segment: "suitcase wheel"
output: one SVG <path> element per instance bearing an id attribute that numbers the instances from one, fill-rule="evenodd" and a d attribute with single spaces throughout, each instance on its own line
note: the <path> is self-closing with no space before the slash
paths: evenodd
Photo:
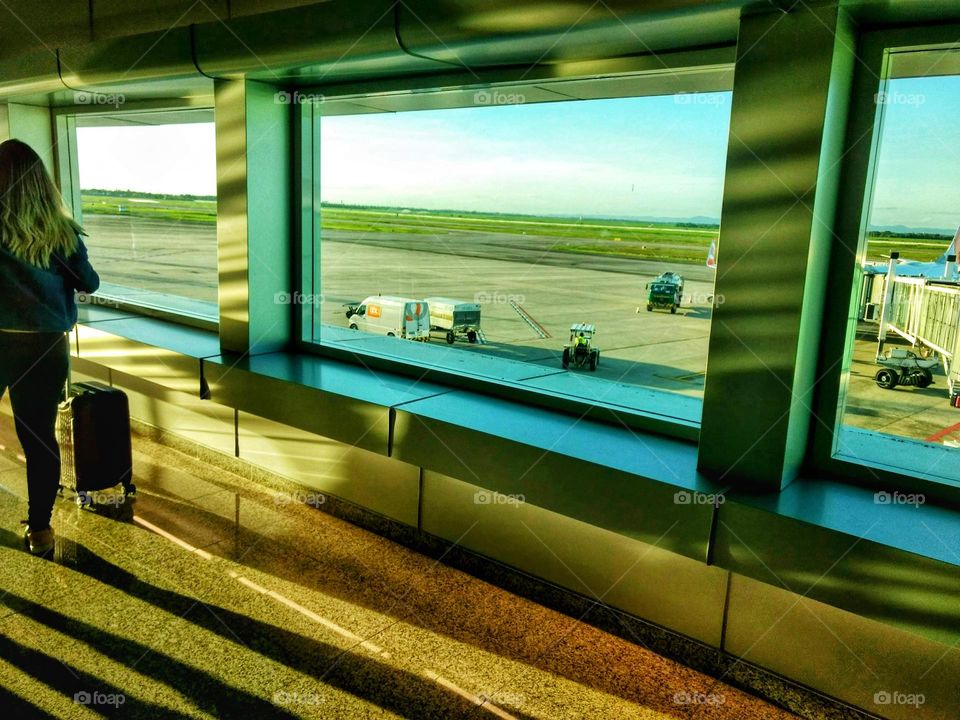
<path id="1" fill-rule="evenodd" d="M 130 482 L 124 489 L 125 495 L 129 497 L 135 496 L 137 491 L 136 485 Z"/>

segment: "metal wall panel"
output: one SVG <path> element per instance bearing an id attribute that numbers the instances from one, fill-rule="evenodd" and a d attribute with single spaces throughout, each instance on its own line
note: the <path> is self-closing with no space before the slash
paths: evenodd
<path id="1" fill-rule="evenodd" d="M 828 520 L 822 517 L 818 524 L 799 521 L 783 514 L 761 510 L 728 497 L 720 510 L 713 559 L 720 567 L 831 605 L 944 644 L 960 643 L 960 573 L 955 563 L 935 560 L 925 555 L 890 546 L 890 529 L 929 537 L 929 546 L 944 545 L 936 550 L 953 553 L 948 544 L 954 542 L 952 536 L 940 530 L 937 519 L 950 528 L 954 518 L 932 518 L 913 513 L 913 518 L 904 518 L 914 509 L 908 506 L 895 507 L 871 504 L 872 511 L 852 502 L 838 502 L 837 512 L 846 514 L 851 524 L 845 533 L 820 525 Z"/>
<path id="2" fill-rule="evenodd" d="M 497 497 L 483 488 L 429 470 L 424 473 L 422 508 L 423 530 L 581 594 L 717 647 L 720 643 L 727 572 L 664 550 L 659 545 L 640 542 L 514 499 Z M 584 502 L 600 501 L 584 491 Z"/>
<path id="3" fill-rule="evenodd" d="M 162 326 L 140 318 L 134 320 L 119 319 L 90 325 L 77 325 L 76 332 L 79 336 L 79 357 L 103 365 L 115 370 L 162 387 L 200 398 L 200 356 L 217 353 L 216 337 L 202 331 L 172 325 Z M 120 330 L 131 335 L 136 339 L 119 335 Z"/>
<path id="4" fill-rule="evenodd" d="M 239 442 L 240 457 L 271 472 L 286 476 L 307 487 L 333 495 L 412 526 L 417 526 L 419 485 L 419 468 L 381 455 L 241 411 L 239 415 Z"/>
<path id="5" fill-rule="evenodd" d="M 522 494 L 536 505 L 645 543 L 660 542 L 662 548 L 704 562 L 713 508 L 702 497 L 718 490 L 697 477 L 695 470 L 696 448 L 691 445 L 563 415 L 458 391 L 405 405 L 396 410 L 393 456 L 487 489 L 507 494 Z"/>
<path id="6" fill-rule="evenodd" d="M 960 700 L 956 681 L 960 674 L 960 649 L 953 645 L 940 644 L 749 578 L 734 574 L 731 579 L 724 650 L 890 720 L 946 720 L 956 718 Z M 924 703 L 917 705 L 903 703 L 907 695 L 924 695 Z M 893 693 L 902 694 L 897 702 Z"/>
<path id="7" fill-rule="evenodd" d="M 133 376 L 111 370 L 110 377 L 113 385 L 127 392 L 131 418 L 233 457 L 235 449 L 235 425 L 233 409 L 200 400 L 199 397 L 163 389 L 152 383 Z"/>

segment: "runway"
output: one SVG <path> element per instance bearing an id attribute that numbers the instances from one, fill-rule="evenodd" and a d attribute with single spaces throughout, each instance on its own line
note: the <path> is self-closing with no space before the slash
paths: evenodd
<path id="1" fill-rule="evenodd" d="M 417 233 L 379 233 L 325 230 L 320 256 L 319 316 L 323 325 L 346 328 L 345 304 L 380 294 L 412 297 L 447 296 L 480 303 L 486 344 L 474 345 L 461 341 L 448 348 L 439 333 L 433 343 L 454 352 L 498 357 L 530 364 L 530 376 L 561 370 L 560 357 L 571 323 L 589 322 L 597 326 L 596 344 L 601 350 L 601 362 L 595 373 L 571 369 L 586 390 L 592 377 L 623 387 L 661 390 L 702 399 L 713 301 L 713 271 L 701 265 L 659 263 L 635 259 L 553 252 L 557 238 L 485 232 Z M 173 294 L 213 303 L 217 300 L 216 227 L 197 223 L 173 223 L 135 218 L 93 215 L 85 219 L 91 258 L 105 280 L 155 294 Z M 943 431 L 960 421 L 960 412 L 948 406 L 942 370 L 931 387 L 883 390 L 874 385 L 874 341 L 865 335 L 856 341 L 843 423 L 919 440 L 936 436 L 938 442 L 960 439 L 960 432 Z M 677 313 L 645 311 L 645 283 L 666 269 L 680 272 L 685 278 L 684 302 Z M 510 305 L 515 301 L 551 336 L 543 339 Z"/>

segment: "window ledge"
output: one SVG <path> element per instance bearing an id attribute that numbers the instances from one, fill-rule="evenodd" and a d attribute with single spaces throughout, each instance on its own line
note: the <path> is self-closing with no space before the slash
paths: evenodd
<path id="1" fill-rule="evenodd" d="M 566 370 L 561 367 L 559 353 L 545 348 L 539 361 L 523 361 L 465 350 L 440 343 L 405 342 L 392 338 L 332 327 L 324 327 L 325 335 L 321 352 L 316 346 L 304 348 L 352 362 L 358 361 L 379 367 L 389 366 L 411 375 L 487 394 L 493 392 L 508 399 L 522 401 L 526 396 L 546 408 L 555 408 L 577 416 L 593 418 L 693 441 L 698 437 L 702 405 L 700 398 L 597 377 L 587 370 Z"/>

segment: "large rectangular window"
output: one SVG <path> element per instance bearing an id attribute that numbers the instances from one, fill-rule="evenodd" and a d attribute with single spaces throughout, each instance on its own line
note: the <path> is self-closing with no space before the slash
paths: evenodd
<path id="1" fill-rule="evenodd" d="M 728 92 L 529 103 L 521 91 L 477 91 L 469 107 L 361 114 L 324 114 L 319 123 L 319 244 L 316 289 L 322 300 L 313 330 L 313 340 L 360 353 L 391 354 L 409 363 L 603 405 L 646 410 L 699 422 L 712 310 L 716 251 L 730 111 Z"/>
<path id="2" fill-rule="evenodd" d="M 855 334 L 849 340 L 835 451 L 845 458 L 960 484 L 960 281 L 956 259 L 960 244 L 960 78 L 960 53 L 939 51 L 889 52 L 887 58 L 887 76 L 878 89 L 875 147 L 862 232 Z"/>
<path id="3" fill-rule="evenodd" d="M 162 112 L 124 112 L 107 115 L 77 115 L 75 121 L 82 219 L 91 260 L 103 280 L 99 295 L 126 303 L 208 319 L 217 318 L 216 171 L 215 137 L 212 109 Z"/>

